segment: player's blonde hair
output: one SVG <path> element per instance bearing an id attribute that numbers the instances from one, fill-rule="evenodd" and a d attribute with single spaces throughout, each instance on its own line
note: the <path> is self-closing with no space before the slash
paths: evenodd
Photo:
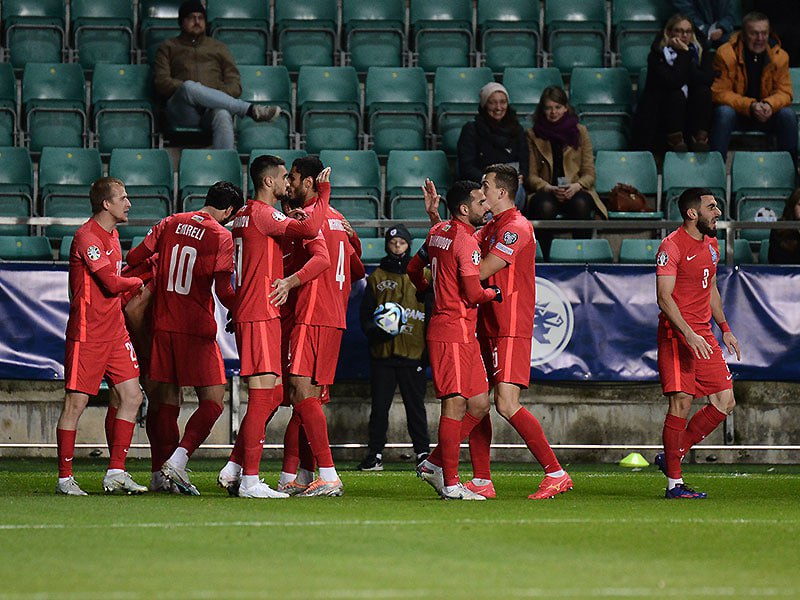
<path id="1" fill-rule="evenodd" d="M 111 177 L 103 177 L 96 180 L 92 185 L 90 189 L 89 195 L 92 213 L 96 214 L 104 210 L 103 202 L 111 197 L 114 186 L 118 186 L 124 189 L 124 182 L 119 179 Z"/>

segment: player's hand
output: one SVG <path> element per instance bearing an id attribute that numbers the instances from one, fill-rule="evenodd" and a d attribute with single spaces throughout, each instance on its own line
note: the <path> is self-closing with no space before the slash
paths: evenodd
<path id="1" fill-rule="evenodd" d="M 289 292 L 293 287 L 287 279 L 277 279 L 272 284 L 273 290 L 269 295 L 270 304 L 274 306 L 280 306 L 284 304 L 288 298 Z"/>
<path id="2" fill-rule="evenodd" d="M 689 335 L 686 336 L 686 342 L 693 351 L 697 358 L 709 359 L 713 351 L 709 343 L 703 337 L 692 331 Z"/>
<path id="3" fill-rule="evenodd" d="M 291 209 L 286 212 L 287 216 L 301 222 L 308 218 L 308 213 L 302 208 L 294 208 L 296 209 Z"/>
<path id="4" fill-rule="evenodd" d="M 343 227 L 348 236 L 348 237 L 352 238 L 355 234 L 355 231 L 349 222 L 344 218 L 342 218 L 341 221 Z"/>
<path id="5" fill-rule="evenodd" d="M 330 181 L 330 177 L 331 169 L 330 167 L 326 167 L 319 173 L 316 179 L 317 183 L 325 183 Z"/>
<path id="6" fill-rule="evenodd" d="M 232 310 L 227 312 L 226 318 L 225 331 L 232 334 L 235 333 L 235 328 L 233 322 Z"/>
<path id="7" fill-rule="evenodd" d="M 735 336 L 730 332 L 724 332 L 722 338 L 723 342 L 726 347 L 731 355 L 735 354 L 738 361 L 741 361 L 741 354 L 739 345 L 737 340 Z"/>
<path id="8" fill-rule="evenodd" d="M 433 224 L 440 222 L 441 218 L 439 212 L 439 206 L 440 198 L 437 192 L 434 182 L 430 179 L 426 179 L 422 189 L 424 197 L 425 210 Z"/>
<path id="9" fill-rule="evenodd" d="M 494 299 L 492 300 L 500 303 L 503 301 L 503 298 L 501 290 L 498 286 L 494 285 L 492 285 L 487 288 L 487 289 L 491 289 L 495 291 L 496 294 Z"/>

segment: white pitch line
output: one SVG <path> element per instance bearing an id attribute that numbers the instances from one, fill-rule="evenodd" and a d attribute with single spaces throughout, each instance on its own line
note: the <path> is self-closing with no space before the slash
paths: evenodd
<path id="1" fill-rule="evenodd" d="M 158 523 L 119 523 L 74 525 L 61 523 L 43 524 L 0 524 L 1 531 L 71 530 L 124 529 L 216 528 L 236 528 L 251 527 L 292 528 L 330 526 L 343 527 L 387 527 L 439 525 L 538 525 L 595 524 L 618 525 L 668 524 L 690 524 L 727 525 L 784 526 L 800 524 L 800 519 L 755 519 L 733 518 L 709 518 L 663 519 L 648 517 L 644 518 L 610 518 L 596 519 L 586 518 L 524 519 L 475 519 L 435 520 L 431 519 L 395 520 L 331 520 L 287 521 L 226 521 Z"/>

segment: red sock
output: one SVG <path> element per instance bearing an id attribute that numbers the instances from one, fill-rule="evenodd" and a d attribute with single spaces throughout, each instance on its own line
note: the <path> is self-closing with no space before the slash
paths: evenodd
<path id="1" fill-rule="evenodd" d="M 107 411 L 104 424 L 107 446 L 110 453 L 113 437 L 113 427 L 116 416 L 119 408 L 109 405 Z"/>
<path id="2" fill-rule="evenodd" d="M 682 457 L 688 452 L 690 448 L 701 441 L 717 427 L 717 426 L 724 421 L 727 415 L 719 410 L 711 404 L 706 404 L 704 407 L 697 411 L 689 421 L 684 436 L 681 440 Z"/>
<path id="3" fill-rule="evenodd" d="M 475 427 L 470 434 L 469 439 L 469 446 L 473 472 L 473 478 L 491 480 L 490 459 L 490 448 L 492 437 L 492 427 L 490 415 L 488 413 Z"/>
<path id="4" fill-rule="evenodd" d="M 459 481 L 458 471 L 460 447 L 460 434 L 462 426 L 462 422 L 448 417 L 440 417 L 438 432 L 438 443 L 437 448 L 440 448 L 440 456 L 442 463 L 444 482 L 446 486 L 456 485 Z"/>
<path id="5" fill-rule="evenodd" d="M 263 448 L 265 429 L 267 421 L 282 400 L 274 395 L 274 389 L 250 389 L 248 407 L 240 429 L 239 435 L 242 440 L 243 455 L 242 459 L 243 475 L 258 475 Z"/>
<path id="6" fill-rule="evenodd" d="M 546 473 L 551 473 L 555 471 L 561 470 L 561 466 L 548 442 L 541 426 L 535 416 L 522 406 L 508 421 L 520 435 L 533 455 L 540 464 Z"/>
<path id="7" fill-rule="evenodd" d="M 238 465 L 242 465 L 244 453 L 243 446 L 243 439 L 241 433 L 241 423 L 239 432 L 234 443 L 234 445 L 228 460 Z"/>
<path id="8" fill-rule="evenodd" d="M 466 412 L 464 417 L 461 422 L 461 426 L 459 443 L 469 437 L 471 433 L 480 422 L 479 420 L 468 412 Z M 438 444 L 428 458 L 428 460 L 437 466 L 442 466 L 441 451 Z"/>
<path id="9" fill-rule="evenodd" d="M 294 410 L 292 416 L 288 422 L 284 436 L 284 449 L 282 471 L 286 473 L 292 473 L 296 474 L 300 461 L 300 444 L 301 424 L 300 417 Z"/>
<path id="10" fill-rule="evenodd" d="M 222 405 L 212 401 L 207 400 L 199 402 L 198 407 L 192 415 L 186 425 L 183 437 L 180 442 L 180 446 L 186 449 L 189 456 L 208 438 L 214 425 L 223 411 Z"/>
<path id="11" fill-rule="evenodd" d="M 310 397 L 302 400 L 294 406 L 294 410 L 299 414 L 303 428 L 307 437 L 317 463 L 319 467 L 326 468 L 334 466 L 329 443 L 326 418 L 319 400 L 315 397 Z"/>
<path id="12" fill-rule="evenodd" d="M 132 439 L 136 423 L 116 418 L 113 429 L 113 438 L 108 469 L 125 469 L 125 463 Z"/>
<path id="13" fill-rule="evenodd" d="M 163 464 L 171 455 L 177 447 L 180 439 L 180 433 L 178 425 L 178 418 L 180 411 L 180 407 L 175 405 L 163 404 L 159 408 L 156 418 L 157 444 L 155 456 L 151 459 L 153 463 L 157 465 L 155 470 L 160 469 Z"/>
<path id="14" fill-rule="evenodd" d="M 672 479 L 677 479 L 681 478 L 681 459 L 685 452 L 682 447 L 682 442 L 685 438 L 686 420 L 675 415 L 667 414 L 665 418 L 664 426 L 662 435 L 665 457 L 667 476 Z"/>
<path id="15" fill-rule="evenodd" d="M 152 402 L 148 404 L 145 426 L 146 433 L 149 441 L 151 454 L 151 471 L 154 472 L 158 471 L 163 463 L 163 459 L 159 464 L 160 456 L 160 449 L 158 435 L 158 421 L 157 423 L 159 405 Z"/>
<path id="16" fill-rule="evenodd" d="M 76 434 L 75 430 L 56 429 L 57 441 L 59 468 L 59 477 L 64 478 L 72 476 L 73 472 L 72 467 L 74 455 L 74 450 Z"/>
<path id="17" fill-rule="evenodd" d="M 316 468 L 316 461 L 310 443 L 303 427 L 301 426 L 299 436 L 299 451 L 300 467 L 307 470 L 307 471 L 314 472 Z"/>

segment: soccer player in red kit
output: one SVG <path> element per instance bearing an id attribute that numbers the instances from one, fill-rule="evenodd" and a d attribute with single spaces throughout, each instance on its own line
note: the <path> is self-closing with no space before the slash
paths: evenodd
<path id="1" fill-rule="evenodd" d="M 476 235 L 482 253 L 481 280 L 502 290 L 504 302 L 484 304 L 479 308 L 478 337 L 498 413 L 509 422 L 520 435 L 533 455 L 543 468 L 545 475 L 537 491 L 530 495 L 529 499 L 546 499 L 572 489 L 573 483 L 556 458 L 536 417 L 520 403 L 521 389 L 527 389 L 530 382 L 530 361 L 535 309 L 535 265 L 536 239 L 531 224 L 516 208 L 514 202 L 519 179 L 516 169 L 507 165 L 493 165 L 485 169 L 482 186 L 487 206 L 494 217 Z M 473 465 L 473 480 L 466 484 L 467 488 L 488 498 L 496 497 L 490 470 L 491 419 L 488 413 L 470 434 L 470 453 Z M 426 208 L 431 218 L 438 217 L 435 187 L 426 181 Z"/>
<path id="2" fill-rule="evenodd" d="M 343 492 L 343 485 L 335 468 L 328 439 L 327 424 L 320 399 L 323 386 L 330 386 L 334 381 L 342 335 L 346 325 L 346 313 L 352 281 L 364 277 L 364 269 L 357 251 L 344 225 L 344 217 L 337 210 L 327 206 L 321 231 L 330 257 L 330 266 L 318 277 L 297 288 L 294 303 L 293 325 L 290 334 L 286 373 L 289 397 L 319 467 L 319 477 L 297 496 L 340 496 Z M 320 192 L 316 179 L 324 167 L 317 157 L 303 157 L 294 160 L 289 176 L 287 203 L 290 208 L 303 210 L 313 217 L 320 207 L 315 205 L 315 199 Z M 303 247 L 295 247 L 291 261 L 301 265 L 309 256 Z"/>
<path id="3" fill-rule="evenodd" d="M 303 222 L 288 218 L 274 206 L 286 193 L 288 174 L 284 161 L 278 157 L 267 155 L 254 159 L 250 171 L 256 193 L 235 216 L 233 225 L 234 257 L 236 276 L 236 296 L 232 313 L 241 365 L 240 374 L 248 379 L 249 394 L 247 411 L 242 422 L 237 443 L 228 462 L 218 475 L 219 484 L 231 490 L 237 487 L 239 497 L 264 498 L 284 498 L 289 496 L 272 489 L 258 478 L 266 422 L 282 400 L 274 391 L 281 374 L 281 339 L 279 305 L 275 298 L 284 278 L 283 261 L 280 242 L 283 237 L 312 239 L 317 235 L 326 215 L 330 192 L 329 178 L 330 169 L 322 170 L 317 179 L 318 195 L 314 213 Z"/>
<path id="4" fill-rule="evenodd" d="M 176 446 L 158 449 L 160 455 L 167 457 L 160 468 L 162 473 L 185 494 L 199 495 L 197 488 L 190 482 L 186 469 L 189 457 L 209 435 L 213 426 L 222 412 L 226 379 L 221 351 L 216 341 L 217 329 L 212 287 L 223 306 L 232 308 L 234 293 L 231 280 L 233 269 L 233 242 L 230 232 L 223 226 L 244 204 L 241 188 L 229 182 L 216 182 L 207 192 L 205 204 L 200 210 L 170 215 L 153 227 L 140 245 L 130 251 L 127 257 L 128 264 L 135 267 L 157 253 L 161 258 L 158 265 L 153 308 L 153 337 L 149 377 L 153 380 L 165 383 L 157 392 L 158 429 L 176 428 L 181 401 L 181 387 L 194 386 L 198 399 L 198 407 L 187 423 L 183 437 Z"/>
<path id="5" fill-rule="evenodd" d="M 667 396 L 669 405 L 663 428 L 664 453 L 657 456 L 655 462 L 668 478 L 666 499 L 704 499 L 706 494 L 692 489 L 683 483 L 680 461 L 688 451 L 716 428 L 734 410 L 735 402 L 732 386 L 732 377 L 710 324 L 712 316 L 722 332 L 722 339 L 729 352 L 741 358 L 739 345 L 726 320 L 716 280 L 716 270 L 720 255 L 716 234 L 716 223 L 721 213 L 713 194 L 709 189 L 689 188 L 679 196 L 678 205 L 683 221 L 681 226 L 662 241 L 656 259 L 657 299 L 660 310 L 658 329 L 658 367 L 663 393 Z M 708 403 L 687 420 L 694 397 L 708 396 Z"/>
<path id="6" fill-rule="evenodd" d="M 444 499 L 482 500 L 486 498 L 465 488 L 458 479 L 459 444 L 489 411 L 487 376 L 476 337 L 477 305 L 502 300 L 499 288 L 483 289 L 480 284 L 481 253 L 474 237 L 475 228 L 483 224 L 487 214 L 484 195 L 477 183 L 458 180 L 447 193 L 447 204 L 452 218 L 432 228 L 419 252 L 409 263 L 407 273 L 417 289 L 423 292 L 433 285 L 434 305 L 426 336 L 435 391 L 442 404 L 438 433 L 438 444 L 429 458 L 418 465 L 418 475 L 430 484 Z M 425 265 L 430 264 L 432 283 L 428 282 L 422 272 Z M 430 468 L 430 464 L 441 464 L 442 474 Z"/>
<path id="7" fill-rule="evenodd" d="M 110 462 L 102 484 L 106 493 L 140 494 L 148 489 L 136 483 L 125 470 L 125 461 L 132 439 L 137 411 L 142 401 L 137 358 L 124 324 L 119 295 L 126 291 L 139 289 L 144 285 L 139 277 L 120 277 L 122 255 L 116 225 L 127 221 L 130 204 L 123 181 L 106 177 L 95 181 L 89 190 L 92 217 L 76 231 L 70 250 L 69 265 L 70 312 L 66 332 L 65 375 L 65 400 L 56 430 L 59 462 L 59 476 L 56 492 L 68 495 L 86 495 L 74 479 L 72 467 L 77 425 L 91 395 L 97 395 L 104 374 L 119 396 L 120 402 L 111 430 Z"/>

